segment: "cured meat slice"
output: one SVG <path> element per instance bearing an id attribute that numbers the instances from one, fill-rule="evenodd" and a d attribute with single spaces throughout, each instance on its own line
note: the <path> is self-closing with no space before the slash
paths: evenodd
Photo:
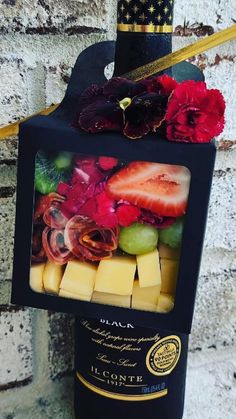
<path id="1" fill-rule="evenodd" d="M 68 248 L 66 247 L 64 239 L 64 230 L 54 229 L 49 228 L 51 227 L 46 227 L 43 232 L 42 237 L 43 248 L 44 248 L 46 254 L 49 260 L 57 264 L 62 265 L 66 263 L 70 260 L 71 260 L 73 256 Z"/>
<path id="2" fill-rule="evenodd" d="M 75 256 L 81 260 L 81 258 L 92 261 L 99 261 L 103 259 L 112 257 L 113 253 L 118 248 L 118 228 L 112 228 L 98 227 L 96 223 L 88 218 L 83 216 L 77 215 L 72 218 L 67 224 L 65 230 L 65 243 L 67 247 L 73 254 Z"/>

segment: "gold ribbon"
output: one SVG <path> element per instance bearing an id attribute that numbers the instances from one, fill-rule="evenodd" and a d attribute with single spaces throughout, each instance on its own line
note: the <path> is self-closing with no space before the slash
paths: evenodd
<path id="1" fill-rule="evenodd" d="M 181 49 L 175 52 L 169 54 L 159 59 L 149 63 L 123 75 L 123 77 L 136 81 L 149 77 L 153 75 L 188 59 L 192 57 L 222 44 L 235 38 L 236 38 L 236 24 L 228 28 L 203 39 Z"/>
<path id="2" fill-rule="evenodd" d="M 179 50 L 138 68 L 122 76 L 134 81 L 138 81 L 144 78 L 149 77 L 157 73 L 184 61 L 192 57 L 236 38 L 236 24 L 231 27 L 214 34 L 183 48 Z M 0 141 L 18 134 L 20 124 L 34 116 L 39 115 L 47 115 L 54 111 L 59 105 L 59 104 L 50 107 L 10 125 L 0 128 Z"/>
<path id="3" fill-rule="evenodd" d="M 19 131 L 19 125 L 24 122 L 30 119 L 35 116 L 42 115 L 48 115 L 58 108 L 59 104 L 55 104 L 38 112 L 33 114 L 14 123 L 4 126 L 1 128 L 0 129 L 0 140 L 4 140 L 10 137 L 18 135 Z"/>

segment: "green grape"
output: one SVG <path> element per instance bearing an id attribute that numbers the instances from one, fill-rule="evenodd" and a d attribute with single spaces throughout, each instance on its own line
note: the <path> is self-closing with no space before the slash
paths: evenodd
<path id="1" fill-rule="evenodd" d="M 71 168 L 71 166 L 73 158 L 73 154 L 69 152 L 60 152 L 53 161 L 55 168 L 60 171 L 61 170 L 67 170 Z"/>
<path id="2" fill-rule="evenodd" d="M 130 225 L 132 226 L 121 228 L 119 240 L 119 247 L 125 252 L 132 255 L 140 255 L 148 253 L 152 251 L 157 248 L 158 238 L 158 230 L 154 227 L 137 223 Z"/>
<path id="3" fill-rule="evenodd" d="M 184 223 L 182 218 L 177 220 L 177 221 L 167 228 L 163 229 L 159 231 L 159 237 L 161 242 L 173 248 L 177 248 L 180 247 L 182 239 L 183 229 Z"/>

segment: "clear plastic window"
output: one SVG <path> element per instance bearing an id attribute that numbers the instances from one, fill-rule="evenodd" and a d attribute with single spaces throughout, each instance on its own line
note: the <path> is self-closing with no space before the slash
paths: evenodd
<path id="1" fill-rule="evenodd" d="M 188 199 L 191 175 L 187 167 L 140 161 L 125 162 L 112 157 L 97 157 L 65 152 L 51 153 L 39 151 L 36 157 L 35 184 L 35 201 L 32 246 L 32 263 L 30 277 L 30 286 L 36 292 L 44 293 L 66 298 L 148 311 L 165 313 L 173 310 L 177 281 L 183 228 Z"/>

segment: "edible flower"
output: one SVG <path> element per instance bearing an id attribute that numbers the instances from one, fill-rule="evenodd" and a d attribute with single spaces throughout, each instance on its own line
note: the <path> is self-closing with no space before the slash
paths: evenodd
<path id="1" fill-rule="evenodd" d="M 155 131 L 163 122 L 169 95 L 177 83 L 169 76 L 161 77 L 157 78 L 147 79 L 137 83 L 118 77 L 113 78 L 106 83 L 102 88 L 94 85 L 88 88 L 80 98 L 80 111 L 76 125 L 88 132 L 92 133 L 96 133 L 104 131 L 122 131 L 125 136 L 132 139 L 139 139 L 151 131 Z"/>
<path id="2" fill-rule="evenodd" d="M 225 122 L 224 116 L 225 112 L 225 100 L 218 89 L 207 89 L 206 83 L 192 80 L 178 83 L 171 77 L 166 75 L 144 79 L 137 83 L 120 77 L 113 77 L 101 87 L 94 85 L 90 86 L 80 97 L 78 114 L 76 125 L 86 131 L 92 133 L 107 131 L 121 132 L 129 139 L 140 139 L 149 133 L 158 131 L 170 141 L 197 143 L 209 143 L 213 137 L 217 136 L 223 131 Z"/>
<path id="3" fill-rule="evenodd" d="M 223 131 L 225 122 L 224 118 L 225 108 L 225 102 L 223 96 L 220 91 L 215 89 L 209 90 L 204 82 L 197 82 L 192 80 L 190 81 L 186 81 L 177 86 L 172 95 L 169 101 L 166 115 L 167 129 L 167 138 L 171 141 L 178 141 L 194 143 L 205 143 L 210 142 L 213 137 L 217 136 Z"/>

